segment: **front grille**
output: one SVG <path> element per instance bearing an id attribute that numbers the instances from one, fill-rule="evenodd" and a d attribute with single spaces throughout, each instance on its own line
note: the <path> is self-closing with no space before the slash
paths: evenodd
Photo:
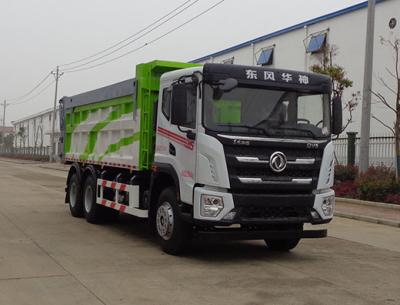
<path id="1" fill-rule="evenodd" d="M 311 193 L 316 186 L 319 174 L 323 151 L 322 149 L 311 149 L 295 147 L 281 146 L 277 142 L 274 147 L 268 146 L 260 146 L 254 145 L 250 146 L 230 145 L 225 144 L 224 148 L 232 192 L 241 192 L 256 191 L 259 193 L 273 193 L 277 194 L 288 193 Z M 294 161 L 297 159 L 313 159 L 316 161 L 312 164 L 288 164 L 286 168 L 283 172 L 279 173 L 274 172 L 266 162 L 262 163 L 242 162 L 238 161 L 236 157 L 255 157 L 262 161 L 269 161 L 270 156 L 277 151 L 284 153 L 288 161 Z M 257 178 L 262 179 L 262 183 L 242 183 L 239 178 Z M 292 179 L 306 179 L 311 178 L 313 182 L 305 185 L 301 184 L 291 183 Z M 268 184 L 268 181 L 276 182 Z M 282 181 L 282 185 L 278 184 Z"/>
<path id="2" fill-rule="evenodd" d="M 300 178 L 311 178 L 314 176 L 318 176 L 319 167 L 314 166 L 312 167 L 310 166 L 288 165 L 286 169 L 281 173 L 276 173 L 272 171 L 268 164 L 260 165 L 252 165 L 245 163 L 239 164 L 241 163 L 233 161 L 228 163 L 228 168 L 229 174 L 233 176 L 246 177 L 269 177 L 273 180 L 287 177 Z"/>
<path id="3" fill-rule="evenodd" d="M 279 148 L 277 144 L 274 148 L 262 146 L 242 146 L 224 145 L 225 154 L 229 154 L 239 156 L 260 156 L 269 157 L 273 153 L 277 151 L 284 152 L 288 159 L 293 158 L 305 158 L 303 157 L 317 158 L 322 156 L 322 151 L 320 150 L 309 149 L 297 148 L 291 148 L 283 147 Z"/>

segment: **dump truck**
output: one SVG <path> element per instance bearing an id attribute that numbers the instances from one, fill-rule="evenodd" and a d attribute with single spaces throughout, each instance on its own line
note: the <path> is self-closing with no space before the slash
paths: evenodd
<path id="1" fill-rule="evenodd" d="M 272 250 L 287 251 L 293 249 L 302 238 L 322 238 L 327 236 L 327 229 L 304 229 L 305 224 L 320 225 L 332 220 L 336 196 L 332 190 L 334 171 L 334 148 L 331 135 L 340 133 L 342 128 L 342 111 L 340 97 L 331 98 L 332 87 L 330 78 L 324 75 L 256 66 L 208 63 L 202 65 L 156 60 L 151 62 L 137 65 L 135 78 L 73 96 L 61 98 L 60 103 L 62 158 L 70 167 L 66 183 L 66 199 L 73 217 L 85 217 L 89 223 L 98 223 L 116 218 L 122 213 L 148 219 L 150 229 L 154 231 L 163 250 L 171 254 L 178 254 L 185 250 L 192 239 L 201 238 L 212 239 L 265 240 L 266 246 Z"/>

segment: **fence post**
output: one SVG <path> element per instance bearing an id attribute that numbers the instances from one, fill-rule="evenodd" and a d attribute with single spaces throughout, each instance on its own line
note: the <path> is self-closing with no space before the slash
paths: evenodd
<path id="1" fill-rule="evenodd" d="M 350 165 L 354 165 L 355 163 L 355 154 L 356 146 L 355 148 L 356 138 L 357 132 L 347 132 L 348 139 L 347 148 L 347 164 Z"/>

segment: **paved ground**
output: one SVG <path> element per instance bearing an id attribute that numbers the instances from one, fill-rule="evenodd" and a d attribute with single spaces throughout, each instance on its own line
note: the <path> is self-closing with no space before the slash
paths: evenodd
<path id="1" fill-rule="evenodd" d="M 268 251 L 262 242 L 243 242 L 216 244 L 207 243 L 195 244 L 192 251 L 184 257 L 174 257 L 163 254 L 145 230 L 145 224 L 132 217 L 123 217 L 119 223 L 99 226 L 89 224 L 84 220 L 70 217 L 67 206 L 63 204 L 65 172 L 41 167 L 37 164 L 18 164 L 0 161 L 0 305 L 29 304 L 85 304 L 163 304 L 239 304 L 306 305 L 351 304 L 400 304 L 400 229 L 391 227 L 337 218 L 328 226 L 331 238 L 319 240 L 304 240 L 293 253 L 278 254 Z"/>

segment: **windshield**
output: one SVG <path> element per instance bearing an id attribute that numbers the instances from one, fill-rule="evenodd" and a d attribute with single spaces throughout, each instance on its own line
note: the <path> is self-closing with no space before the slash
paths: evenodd
<path id="1" fill-rule="evenodd" d="M 231 133 L 254 134 L 263 134 L 267 136 L 307 137 L 316 138 L 326 137 L 330 135 L 330 127 L 329 94 L 295 92 L 274 90 L 258 88 L 237 87 L 231 91 L 217 94 L 211 85 L 205 83 L 204 88 L 204 108 L 203 119 L 205 127 L 213 131 Z"/>

